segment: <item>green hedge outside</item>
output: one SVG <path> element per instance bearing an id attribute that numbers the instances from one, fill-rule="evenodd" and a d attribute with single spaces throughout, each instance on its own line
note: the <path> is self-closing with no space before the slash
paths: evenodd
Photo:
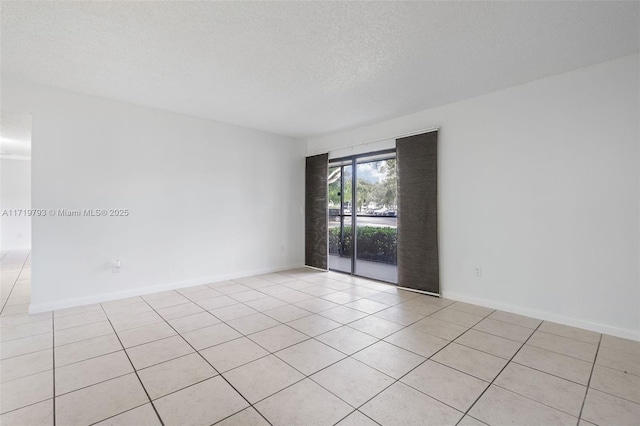
<path id="1" fill-rule="evenodd" d="M 357 228 L 357 259 L 397 265 L 397 228 L 388 228 L 365 226 Z M 329 253 L 333 255 L 339 255 L 345 257 L 352 257 L 352 231 L 351 226 L 344 226 L 344 247 L 341 251 L 340 242 L 340 227 L 329 228 Z"/>

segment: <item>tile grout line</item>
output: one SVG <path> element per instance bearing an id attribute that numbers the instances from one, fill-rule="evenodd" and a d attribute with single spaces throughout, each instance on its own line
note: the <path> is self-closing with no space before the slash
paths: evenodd
<path id="1" fill-rule="evenodd" d="M 31 255 L 31 251 L 29 251 L 29 253 L 26 257 L 20 268 L 20 270 L 16 277 L 16 278 L 13 283 L 10 291 L 8 295 L 7 294 L 7 298 L 0 309 L 0 314 L 1 316 L 7 306 L 8 301 L 9 301 L 18 280 L 23 271 L 25 266 Z M 31 281 L 30 277 L 28 281 Z"/>
<path id="2" fill-rule="evenodd" d="M 110 325 L 120 344 L 125 355 L 129 361 L 134 372 L 150 403 L 152 407 L 162 426 L 164 426 L 164 423 L 157 410 L 154 404 L 142 382 L 135 367 L 121 341 L 106 312 L 101 303 L 100 306 L 107 317 Z M 120 412 L 115 415 L 121 414 Z M 102 419 L 101 421 L 106 419 Z"/>
<path id="3" fill-rule="evenodd" d="M 143 299 L 146 304 L 158 315 L 162 318 L 164 322 L 176 332 L 182 339 L 186 343 L 208 364 L 209 364 L 214 371 L 218 373 L 218 376 L 222 378 L 229 386 L 249 404 L 249 406 L 255 409 L 251 403 L 215 368 L 199 351 L 178 332 L 172 325 L 159 314 L 155 310 L 147 301 Z M 249 407 L 245 407 L 237 412 L 233 413 L 229 416 L 224 418 L 214 423 L 216 423 L 234 415 L 244 410 Z M 271 423 L 256 409 L 255 411 L 259 413 L 261 417 L 263 417 L 265 421 L 271 425 Z M 161 418 L 157 410 L 156 413 L 160 419 L 161 422 L 164 426 L 164 423 Z M 142 385 L 146 393 L 146 389 L 144 386 L 144 382 L 140 381 L 141 385 Z M 192 384 L 179 390 L 183 390 L 194 385 Z M 227 325 L 224 321 L 221 322 Z M 151 402 L 153 406 L 153 401 L 151 401 Z M 199 304 L 198 306 L 202 308 Z M 133 368 L 135 369 L 135 365 Z M 154 408 L 155 411 L 155 405 Z"/>
<path id="4" fill-rule="evenodd" d="M 304 376 L 304 378 L 295 382 L 276 392 L 265 397 L 258 401 L 254 404 L 252 404 L 234 387 L 227 381 L 226 377 L 223 376 L 223 373 L 218 372 L 220 376 L 239 394 L 250 404 L 250 406 L 264 418 L 268 421 L 260 411 L 255 408 L 255 404 L 257 404 L 262 401 L 298 383 L 306 379 L 309 379 L 313 381 L 313 383 L 314 383 L 321 387 L 342 401 L 350 407 L 352 407 L 352 406 L 337 395 L 336 395 L 332 392 L 330 390 L 326 389 L 316 382 L 311 379 L 310 378 L 310 376 L 298 370 L 293 366 L 292 366 L 284 360 L 279 357 L 275 354 L 275 352 L 271 352 L 269 349 L 265 348 L 256 342 L 251 339 L 246 335 L 237 330 L 230 325 L 228 323 L 217 317 L 215 318 L 217 318 L 224 324 L 233 329 L 241 335 L 242 336 L 237 339 L 244 338 L 242 337 L 247 338 L 257 345 L 261 347 L 266 351 L 268 352 L 268 355 L 266 355 L 257 359 L 250 361 L 240 366 L 234 367 L 234 369 L 238 368 L 239 368 L 250 363 L 258 360 L 258 359 L 262 359 L 272 355 L 292 368 L 297 371 Z M 316 340 L 315 337 L 305 335 L 309 338 L 302 341 L 294 343 L 291 345 L 279 349 L 276 352 L 280 351 L 296 345 L 310 340 Z M 281 323 L 277 325 L 272 327 L 267 327 L 269 328 L 265 329 L 251 334 L 255 334 L 268 329 L 276 327 L 280 325 L 284 325 L 290 328 L 295 331 L 302 333 L 300 334 L 305 334 L 288 325 L 287 323 L 283 323 L 278 320 L 274 318 L 274 320 L 275 320 Z M 294 306 L 298 307 L 295 304 L 282 299 L 278 299 L 287 303 L 288 304 L 283 306 Z M 217 371 L 213 365 L 212 365 L 200 354 L 198 350 L 197 350 L 192 345 L 192 348 L 213 367 L 215 371 Z M 320 371 L 331 366 L 332 365 L 346 358 L 350 357 L 350 355 L 346 354 L 345 353 L 346 357 L 330 365 L 323 368 L 324 369 L 318 370 Z M 310 314 L 297 319 L 305 318 L 312 315 L 317 315 L 317 313 L 311 312 L 309 310 Z M 382 340 L 374 336 L 371 336 L 379 340 L 367 346 L 368 347 Z M 191 301 L 195 304 L 201 308 L 203 308 L 197 302 Z M 179 335 L 186 341 L 183 336 L 174 329 L 178 334 Z M 195 384 L 193 384 L 179 390 L 182 390 L 194 385 Z M 360 319 L 362 319 L 372 315 L 374 314 L 366 314 L 368 315 Z M 233 416 L 238 413 L 234 413 L 226 418 Z M 237 302 L 246 306 L 244 302 Z M 228 297 L 229 297 L 233 299 L 233 297 L 228 295 L 224 295 Z M 313 296 L 310 298 L 318 298 L 317 296 Z M 344 324 L 339 325 L 341 326 L 335 328 L 341 328 L 339 327 L 344 326 Z M 215 315 L 208 311 L 206 312 L 208 312 L 215 317 Z M 221 344 L 227 343 L 229 341 L 220 343 Z M 349 414 L 349 415 L 353 413 L 354 412 L 352 410 Z M 169 326 L 173 327 L 165 320 Z M 210 347 L 219 346 L 217 345 L 213 345 Z M 333 330 L 328 330 L 326 333 L 327 333 Z M 207 348 L 203 348 L 202 350 L 208 349 L 209 347 Z M 150 304 L 149 306 L 153 309 L 154 309 Z M 191 347 L 191 345 L 187 340 L 187 342 Z M 323 344 L 325 343 L 317 341 L 320 343 Z M 312 374 L 316 374 L 318 371 L 317 371 Z M 227 418 L 220 420 L 221 421 L 225 420 Z M 262 313 L 262 312 L 257 311 L 258 313 Z M 148 304 L 146 300 L 144 302 Z M 301 309 L 305 310 L 306 309 L 300 308 Z M 356 409 L 354 411 L 357 411 L 357 407 Z M 234 340 L 238 340 L 236 339 L 231 339 Z M 239 283 L 243 285 L 245 284 Z M 270 297 L 274 297 L 276 296 L 272 296 Z M 362 297 L 359 299 L 363 299 Z M 263 313 L 264 315 L 268 315 Z M 229 370 L 229 371 L 233 370 L 233 369 Z M 291 321 L 295 321 L 295 318 L 294 320 Z M 260 290 L 255 290 L 258 291 Z M 262 293 L 265 294 L 267 293 Z M 339 305 L 342 306 L 344 305 Z M 336 348 L 331 348 L 334 349 Z M 337 351 L 340 352 L 342 351 Z"/>
<path id="5" fill-rule="evenodd" d="M 367 314 L 365 317 L 352 321 L 348 323 L 342 323 L 338 321 L 336 322 L 340 325 L 334 329 L 330 330 L 327 331 L 319 335 L 311 337 L 300 342 L 297 342 L 292 345 L 288 346 L 287 347 L 287 348 L 295 345 L 298 344 L 305 342 L 309 340 L 315 340 L 325 345 L 327 344 L 319 341 L 315 338 L 317 337 L 330 332 L 338 328 L 345 327 L 349 327 L 349 324 L 359 320 L 374 316 L 379 312 L 382 312 L 378 311 L 370 314 L 365 312 Z M 498 375 L 494 378 L 486 389 L 481 394 L 471 406 L 462 416 L 467 415 L 468 411 L 470 411 L 472 407 L 473 407 L 486 391 L 493 383 L 496 379 L 508 365 L 512 362 L 514 362 L 513 359 L 532 336 L 533 332 L 525 342 L 521 344 L 520 348 L 516 352 L 507 362 Z M 452 340 L 446 345 L 442 348 L 423 361 L 407 373 L 398 379 L 395 379 L 395 381 L 380 392 L 380 393 L 387 389 L 389 387 L 395 384 L 412 371 L 416 368 L 417 368 L 421 365 L 440 351 L 442 350 L 451 343 L 455 341 L 455 339 L 453 340 Z M 422 318 L 418 320 L 392 333 L 384 338 L 379 338 L 375 336 L 371 336 L 377 340 L 373 343 L 364 348 L 360 349 L 357 353 L 365 349 L 370 346 L 380 342 L 380 341 L 384 341 L 385 338 L 390 336 L 405 329 L 416 322 L 421 321 L 423 318 Z M 294 306 L 298 307 L 295 303 L 289 302 L 283 299 L 276 298 L 278 297 L 276 296 L 270 295 L 266 293 L 263 293 L 258 289 L 253 288 L 245 285 L 241 283 L 239 283 L 239 284 L 243 285 L 251 290 L 257 291 L 269 297 L 275 298 L 281 300 L 287 304 L 283 306 Z M 165 317 L 160 316 L 164 322 L 168 324 L 176 333 L 184 339 L 184 338 L 181 333 L 176 331 L 175 329 L 172 325 L 167 322 L 170 321 L 163 318 Z M 286 361 L 282 359 L 274 352 L 267 350 L 268 354 L 264 356 L 274 355 L 279 359 L 288 365 L 289 365 Z M 449 305 L 444 306 L 440 308 L 436 311 L 432 313 L 425 317 L 429 317 L 443 309 L 444 309 L 451 306 L 451 305 L 455 303 L 455 301 Z M 403 300 L 402 302 L 391 305 L 386 308 L 382 310 L 383 311 L 390 308 L 397 308 L 397 305 L 399 305 L 406 302 L 408 300 Z M 233 299 L 233 297 L 226 294 L 220 294 L 223 296 L 229 297 L 237 302 L 245 306 L 250 306 L 243 302 L 236 300 L 238 299 Z M 311 312 L 306 316 L 317 315 L 324 317 L 322 318 L 327 318 L 323 316 L 321 313 L 325 311 L 319 311 L 321 312 Z M 291 385 L 273 394 L 268 396 L 268 397 L 263 398 L 263 400 L 270 397 L 276 394 L 289 387 L 294 385 L 300 381 L 298 381 Z M 198 303 L 188 298 L 188 296 L 182 295 L 182 294 L 178 292 L 180 294 L 184 297 L 188 299 L 191 303 L 193 303 L 199 307 L 202 308 Z M 372 299 L 367 299 L 367 296 L 358 296 L 358 299 L 355 300 L 370 300 Z M 304 300 L 309 300 L 313 298 L 319 298 L 323 300 L 327 300 L 322 298 L 321 296 L 316 296 L 310 295 L 310 298 Z M 243 334 L 245 333 L 240 333 L 240 337 L 238 337 L 238 339 L 243 338 L 248 338 L 248 335 Z M 286 287 L 291 290 L 300 292 L 304 293 L 304 292 L 295 288 L 291 287 Z M 460 336 L 461 335 L 465 333 L 469 330 L 473 328 L 475 326 L 471 326 L 466 329 L 465 332 L 461 333 L 456 339 Z M 404 350 L 406 350 L 412 353 L 415 353 L 413 352 L 408 350 L 393 344 L 394 343 L 386 342 L 387 343 L 398 347 Z M 220 322 L 230 327 L 235 330 L 234 328 L 225 321 L 220 320 L 222 321 Z M 336 363 L 348 358 L 352 356 L 345 353 L 346 357 L 338 361 L 336 361 Z M 253 309 L 257 312 L 255 313 L 259 313 L 269 316 L 263 312 L 265 311 L 260 311 L 256 309 Z M 355 411 L 359 411 L 357 407 L 356 409 L 348 414 L 345 418 L 349 416 L 355 412 Z M 311 375 L 308 375 L 302 373 L 305 379 L 310 378 Z M 142 301 L 146 304 L 150 306 L 148 302 L 144 299 L 141 296 Z M 214 314 L 207 310 L 204 310 L 204 312 L 208 312 L 208 313 L 216 318 Z M 595 366 L 595 361 L 594 359 L 594 363 L 592 366 L 591 375 L 593 374 L 593 370 Z M 113 329 L 113 325 L 111 323 L 110 318 L 109 321 L 111 325 L 111 327 L 117 336 L 117 332 L 115 332 L 115 329 Z M 318 371 L 322 371 L 324 368 L 328 368 L 331 366 L 335 364 L 335 363 L 334 363 L 327 366 L 320 370 Z M 200 355 L 200 351 L 196 350 L 189 344 L 194 350 L 197 353 L 202 357 L 202 355 Z M 482 320 L 478 321 L 479 322 L 489 317 L 490 314 L 486 315 L 488 316 L 484 316 Z M 278 325 L 286 325 L 291 328 L 294 329 L 286 323 L 281 323 Z M 55 379 L 54 381 L 54 404 L 55 402 Z M 152 311 L 154 311 L 157 315 L 158 313 L 155 308 L 151 307 Z M 542 323 L 532 331 L 535 333 Z M 344 302 L 343 304 L 336 304 L 337 306 L 335 307 L 341 306 L 345 306 Z M 334 292 L 342 292 L 347 289 L 341 289 L 343 290 L 338 290 Z M 365 404 L 378 395 L 379 395 L 379 393 L 369 400 L 365 402 Z M 322 286 L 322 284 L 315 283 L 311 283 L 318 286 Z M 586 399 L 586 391 L 585 393 L 585 397 L 583 401 L 583 405 L 584 407 L 584 402 Z M 260 330 L 252 334 L 258 333 L 258 332 L 266 330 L 265 328 L 264 330 Z M 122 344 L 120 340 L 121 345 L 125 351 L 126 353 L 126 350 Z M 253 361 L 249 361 L 248 363 L 242 364 L 245 365 L 249 363 L 255 361 L 254 359 Z M 567 339 L 580 341 L 576 339 L 572 339 L 567 337 Z M 358 284 L 349 283 L 353 286 L 355 286 Z M 295 368 L 296 367 L 290 366 L 297 371 L 300 371 Z M 284 285 L 282 284 L 274 283 L 274 285 Z M 447 323 L 456 324 L 449 321 L 446 321 Z M 427 395 L 429 397 L 437 400 L 437 399 L 431 396 Z M 600 346 L 600 340 L 598 344 L 598 350 Z M 54 359 L 54 371 L 55 369 L 55 357 Z M 200 383 L 200 381 L 191 385 L 190 386 L 192 386 L 195 384 Z M 220 376 L 224 378 L 224 376 L 222 376 L 222 373 L 219 373 Z M 278 351 L 286 349 L 286 348 L 283 348 L 278 350 Z M 589 385 L 587 385 L 587 392 L 589 388 Z M 365 416 L 367 415 L 361 412 L 360 413 Z M 250 404 L 251 407 L 255 406 L 253 405 L 255 404 Z M 298 301 L 300 302 L 296 302 L 296 303 L 300 303 L 304 301 Z M 177 304 L 179 305 L 172 305 L 174 306 L 178 306 L 182 304 Z M 174 319 L 181 318 L 183 317 L 176 317 L 178 318 L 174 318 Z M 214 345 L 210 347 L 218 346 L 219 345 Z M 589 382 L 591 381 L 591 377 L 590 375 Z M 163 308 L 159 308 L 162 309 L 167 308 L 169 307 L 165 307 Z M 194 313 L 196 314 L 191 314 L 189 315 L 194 315 L 199 313 Z M 560 337 L 564 337 L 566 336 L 562 336 L 556 335 Z M 602 335 L 601 334 L 600 339 L 601 340 L 602 339 Z M 328 345 L 326 345 L 334 349 L 336 349 L 332 347 Z M 186 389 L 188 386 L 186 387 L 180 390 Z M 331 393 L 333 392 L 326 390 L 332 394 L 334 393 Z M 78 342 L 73 342 L 69 344 L 76 343 Z M 134 366 L 134 371 L 137 373 Z M 152 407 L 153 406 L 153 402 L 149 399 L 152 403 Z M 233 413 L 232 416 L 236 414 L 238 413 Z M 55 343 L 54 345 L 54 352 L 55 350 Z M 479 349 L 472 348 L 472 349 L 477 350 Z M 312 375 L 318 373 L 314 372 Z M 346 302 L 349 303 L 354 302 L 352 301 L 350 302 Z M 266 329 L 268 329 L 273 327 L 269 327 Z M 501 336 L 497 336 L 503 338 L 505 338 Z M 220 344 L 223 344 L 227 342 L 224 342 Z M 344 353 L 342 352 L 338 350 L 338 352 Z M 555 353 L 557 353 L 554 351 L 550 351 Z M 218 371 L 215 369 L 214 367 L 214 371 Z M 350 407 L 351 407 L 351 405 L 347 403 Z M 225 419 L 223 419 L 219 421 L 223 421 Z M 250 300 L 249 302 L 253 301 L 254 300 Z M 184 317 L 189 316 L 188 314 Z M 186 356 L 191 354 L 186 354 L 188 355 L 183 355 Z M 381 293 L 385 291 L 380 291 Z M 186 303 L 184 304 L 188 303 L 190 302 L 184 302 Z M 299 307 L 301 309 L 305 309 L 300 307 Z M 355 330 L 360 331 L 360 330 L 355 329 Z M 481 352 L 485 352 L 480 350 L 479 350 Z M 168 361 L 164 361 L 166 362 L 170 361 L 169 359 Z M 463 372 L 465 374 L 469 374 L 464 372 Z M 318 384 L 321 388 L 322 386 Z M 235 388 L 233 389 L 237 392 Z M 525 398 L 530 399 L 530 398 L 525 397 Z M 364 405 L 363 403 L 360 407 Z M 138 407 L 134 407 L 133 409 L 134 409 Z M 263 414 L 258 411 L 258 413 Z M 459 311 L 462 312 L 466 312 L 464 311 Z M 89 340 L 87 339 L 82 339 L 85 340 Z M 304 294 L 308 294 L 310 293 L 306 293 Z M 219 297 L 221 296 L 217 296 L 215 297 Z M 204 299 L 202 300 L 206 300 L 208 299 Z M 104 312 L 104 308 L 102 308 L 103 310 Z M 497 320 L 495 321 L 499 321 L 501 320 Z M 514 324 L 512 325 L 516 325 L 518 324 Z M 134 329 L 136 328 L 138 327 L 134 327 Z M 191 330 L 189 331 L 193 331 L 195 330 Z M 426 333 L 424 334 L 428 334 L 430 333 Z M 97 336 L 95 337 L 99 337 L 101 336 Z M 159 339 L 157 340 L 161 340 L 163 339 Z M 233 339 L 231 340 L 235 340 L 237 339 Z M 584 342 L 582 343 L 586 343 L 588 342 Z M 240 367 L 236 367 L 234 368 L 238 368 Z M 238 392 L 241 396 L 240 392 Z M 262 400 L 258 401 L 258 402 L 262 401 Z M 211 288 L 214 290 L 216 289 Z M 328 318 L 329 319 L 331 320 L 331 318 Z M 276 321 L 280 322 L 279 320 Z M 274 327 L 278 326 L 276 325 L 277 326 L 272 326 Z M 536 400 L 531 399 L 534 401 Z M 243 409 L 244 410 L 239 410 L 241 411 L 245 410 Z M 210 362 L 209 365 L 211 365 Z M 383 373 L 383 374 L 387 375 L 384 373 Z M 304 379 L 300 379 L 303 380 L 305 380 Z M 231 385 L 230 382 L 229 385 Z M 417 390 L 417 391 L 421 392 L 418 390 Z M 15 287 L 15 282 L 14 285 Z M 368 287 L 363 287 L 366 288 Z M 328 293 L 331 294 L 333 293 Z M 255 299 L 258 300 L 260 299 Z M 412 299 L 407 299 L 410 300 Z M 276 309 L 278 308 L 273 308 Z M 349 308 L 352 309 L 354 308 Z M 107 317 L 108 319 L 108 314 Z M 376 317 L 379 318 L 381 317 Z M 386 318 L 381 318 L 384 319 Z M 395 321 L 390 321 L 393 322 Z M 508 323 L 511 324 L 513 323 Z M 369 333 L 364 333 L 367 334 Z M 119 335 L 118 338 L 119 340 Z M 597 350 L 596 353 L 597 355 Z M 353 355 L 356 353 L 352 354 Z M 77 361 L 80 362 L 82 361 Z M 204 379 L 207 380 L 209 379 Z M 144 389 L 144 384 L 143 387 Z M 145 391 L 146 393 L 146 388 Z M 154 409 L 155 411 L 155 406 Z M 581 411 L 582 413 L 582 408 Z M 157 410 L 156 413 L 157 415 Z"/>
<path id="6" fill-rule="evenodd" d="M 533 331 L 530 335 L 521 346 L 508 361 L 502 368 L 489 384 L 481 393 L 465 412 L 464 415 L 470 415 L 469 413 L 471 410 L 493 384 L 495 381 L 517 355 L 520 351 L 543 323 L 542 320 L 540 323 Z M 541 404 L 541 403 L 530 398 L 526 398 L 536 402 Z"/>
<path id="7" fill-rule="evenodd" d="M 597 347 L 589 377 L 586 387 L 585 391 L 585 395 L 582 402 L 578 417 L 578 425 L 579 425 L 582 415 L 587 396 L 589 392 L 591 380 L 595 369 L 598 354 L 602 340 L 602 334 L 600 334 L 600 336 Z"/>

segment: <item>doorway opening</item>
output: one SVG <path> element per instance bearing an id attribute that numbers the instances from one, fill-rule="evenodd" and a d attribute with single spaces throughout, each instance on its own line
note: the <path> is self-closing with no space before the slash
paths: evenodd
<path id="1" fill-rule="evenodd" d="M 328 171 L 328 219 L 329 241 L 329 269 L 390 283 L 397 284 L 397 177 L 395 149 L 387 150 L 330 160 Z"/>

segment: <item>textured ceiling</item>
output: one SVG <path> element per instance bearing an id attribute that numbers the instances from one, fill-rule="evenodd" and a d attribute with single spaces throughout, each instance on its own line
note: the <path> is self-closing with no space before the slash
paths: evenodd
<path id="1" fill-rule="evenodd" d="M 2 76 L 298 137 L 324 134 L 429 108 L 637 52 L 639 48 L 639 2 L 629 2 L 273 2 L 49 2 L 1 1 Z"/>

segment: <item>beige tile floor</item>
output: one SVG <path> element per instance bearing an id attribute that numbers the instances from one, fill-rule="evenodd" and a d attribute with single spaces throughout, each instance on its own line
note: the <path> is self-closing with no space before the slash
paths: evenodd
<path id="1" fill-rule="evenodd" d="M 376 282 L 340 274 L 301 269 L 239 279 L 28 316 L 30 264 L 28 253 L 8 252 L 0 258 L 2 274 L 0 328 L 0 423 L 4 425 L 201 425 L 413 425 L 508 425 L 637 425 L 640 421 L 640 343 L 458 302 L 421 295 Z"/>

